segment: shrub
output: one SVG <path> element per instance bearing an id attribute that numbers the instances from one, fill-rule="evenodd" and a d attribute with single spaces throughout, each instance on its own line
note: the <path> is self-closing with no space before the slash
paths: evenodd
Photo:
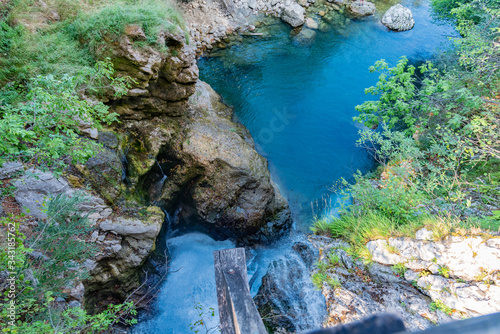
<path id="1" fill-rule="evenodd" d="M 80 137 L 79 123 L 84 122 L 91 124 L 99 130 L 101 123 L 109 124 L 117 119 L 115 113 L 109 113 L 108 107 L 101 103 L 93 104 L 88 101 L 80 99 L 79 92 L 86 91 L 96 94 L 107 87 L 115 89 L 117 95 L 125 93 L 127 82 L 122 78 L 112 79 L 113 70 L 109 61 L 99 63 L 94 67 L 75 77 L 64 76 L 58 79 L 51 75 L 43 77 L 39 76 L 29 80 L 25 87 L 16 88 L 11 86 L 4 87 L 0 94 L 0 135 L 3 139 L 0 143 L 0 151 L 5 152 L 0 158 L 0 165 L 7 160 L 21 159 L 28 162 L 41 163 L 62 168 L 69 162 L 74 163 L 82 163 L 94 155 L 99 146 Z"/>

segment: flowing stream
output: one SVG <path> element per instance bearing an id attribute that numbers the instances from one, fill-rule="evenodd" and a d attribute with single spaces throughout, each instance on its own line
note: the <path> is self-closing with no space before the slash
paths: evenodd
<path id="1" fill-rule="evenodd" d="M 401 56 L 406 56 L 413 62 L 430 59 L 437 48 L 449 45 L 449 38 L 457 35 L 450 25 L 434 21 L 431 16 L 429 3 L 424 0 L 405 0 L 400 2 L 412 10 L 416 24 L 412 30 L 399 33 L 390 32 L 380 24 L 381 13 L 395 2 L 377 2 L 378 13 L 373 17 L 360 21 L 337 21 L 325 32 L 318 31 L 311 45 L 298 45 L 290 35 L 290 28 L 278 20 L 266 27 L 264 36 L 246 37 L 243 43 L 218 51 L 209 58 L 201 59 L 199 63 L 201 79 L 209 83 L 223 98 L 228 105 L 234 106 L 237 119 L 248 128 L 254 139 L 259 152 L 268 159 L 272 175 L 290 204 L 297 232 L 291 237 L 272 246 L 253 250 L 248 262 L 251 291 L 255 295 L 270 264 L 277 260 L 294 261 L 290 256 L 292 243 L 305 240 L 303 233 L 308 231 L 313 216 L 335 208 L 335 196 L 330 189 L 335 181 L 343 177 L 349 179 L 356 170 L 366 171 L 373 167 L 373 163 L 366 151 L 356 147 L 360 125 L 353 122 L 352 117 L 356 115 L 355 106 L 370 98 L 364 94 L 364 89 L 377 83 L 378 74 L 369 73 L 369 67 L 380 59 L 384 59 L 393 67 Z M 189 325 L 200 319 L 195 305 L 201 305 L 209 328 L 217 324 L 219 314 L 210 315 L 209 308 L 217 309 L 217 304 L 212 254 L 213 250 L 235 247 L 231 241 L 217 241 L 199 232 L 170 232 L 166 241 L 169 254 L 169 274 L 154 305 L 155 316 L 134 327 L 133 333 L 191 333 Z M 291 270 L 301 271 L 292 279 L 299 282 L 288 295 L 293 306 L 299 297 L 307 302 L 307 314 L 295 325 L 301 330 L 319 327 L 326 308 L 321 294 L 313 288 L 307 270 L 292 266 Z"/>

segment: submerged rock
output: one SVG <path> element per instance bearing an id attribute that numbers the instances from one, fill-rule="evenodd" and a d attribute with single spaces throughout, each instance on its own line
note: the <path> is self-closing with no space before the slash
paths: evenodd
<path id="1" fill-rule="evenodd" d="M 295 28 L 296 27 L 303 25 L 305 22 L 305 9 L 297 3 L 293 1 L 292 1 L 290 5 L 284 7 L 281 17 L 282 20 L 290 25 Z"/>
<path id="2" fill-rule="evenodd" d="M 374 3 L 363 0 L 358 0 L 349 4 L 347 8 L 347 10 L 348 14 L 355 18 L 359 18 L 372 15 L 376 12 L 376 8 Z"/>
<path id="3" fill-rule="evenodd" d="M 381 20 L 382 24 L 388 28 L 395 31 L 406 31 L 412 29 L 415 23 L 412 14 L 411 10 L 399 4 L 391 7 L 384 15 Z"/>
<path id="4" fill-rule="evenodd" d="M 299 34 L 297 34 L 294 38 L 295 42 L 296 42 L 302 45 L 309 45 L 313 43 L 315 39 L 316 35 L 316 32 L 311 29 L 305 28 L 301 30 Z"/>
<path id="5" fill-rule="evenodd" d="M 307 18 L 305 21 L 305 26 L 310 29 L 314 29 L 314 30 L 318 29 L 318 24 L 315 20 L 311 18 Z"/>

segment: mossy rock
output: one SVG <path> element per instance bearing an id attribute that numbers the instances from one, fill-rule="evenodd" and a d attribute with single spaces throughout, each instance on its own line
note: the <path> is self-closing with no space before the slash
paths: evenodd
<path id="1" fill-rule="evenodd" d="M 123 169 L 121 161 L 115 151 L 108 149 L 104 149 L 93 157 L 89 159 L 81 171 L 87 180 L 88 179 L 95 190 L 110 203 L 114 204 L 120 196 L 122 192 L 122 187 Z"/>

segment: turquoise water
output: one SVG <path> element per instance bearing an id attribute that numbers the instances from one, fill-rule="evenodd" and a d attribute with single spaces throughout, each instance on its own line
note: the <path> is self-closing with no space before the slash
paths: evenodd
<path id="1" fill-rule="evenodd" d="M 318 32 L 312 45 L 297 45 L 289 35 L 291 29 L 280 21 L 268 28 L 272 31 L 269 37 L 247 37 L 242 44 L 217 52 L 217 56 L 200 60 L 201 79 L 209 83 L 223 98 L 227 104 L 234 106 L 236 116 L 251 132 L 259 152 L 269 160 L 271 172 L 290 204 L 294 218 L 300 228 L 307 230 L 313 213 L 320 214 L 323 208 L 333 206 L 335 196 L 330 189 L 334 182 L 342 177 L 349 178 L 358 169 L 365 171 L 373 167 L 370 157 L 355 145 L 361 126 L 351 120 L 356 114 L 354 107 L 371 97 L 364 94 L 364 89 L 376 83 L 379 74 L 369 73 L 369 68 L 377 59 L 385 59 L 393 66 L 400 57 L 405 55 L 411 60 L 429 59 L 439 46 L 449 45 L 448 37 L 456 35 L 451 26 L 432 21 L 428 2 L 423 1 L 403 1 L 402 4 L 412 9 L 416 24 L 413 30 L 397 33 L 388 31 L 380 22 L 380 15 L 361 21 L 350 21 L 343 29 L 337 25 L 327 32 Z M 379 2 L 376 7 L 387 7 L 387 3 Z"/>

